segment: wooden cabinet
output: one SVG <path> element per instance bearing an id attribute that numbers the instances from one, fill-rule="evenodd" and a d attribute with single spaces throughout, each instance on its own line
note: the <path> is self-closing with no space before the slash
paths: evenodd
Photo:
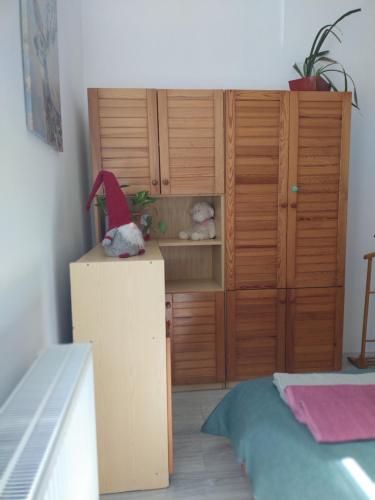
<path id="1" fill-rule="evenodd" d="M 341 363 L 343 306 L 342 301 L 344 281 L 351 99 L 350 93 L 227 91 L 226 96 L 227 109 L 226 162 L 226 265 L 227 288 L 234 291 L 228 294 L 227 336 L 229 376 L 231 380 L 253 376 L 253 366 L 258 373 L 269 374 L 275 369 L 272 363 L 275 346 L 267 338 L 267 349 L 263 346 L 264 357 L 256 355 L 261 332 L 253 338 L 253 331 L 262 332 L 260 313 L 267 307 L 251 299 L 264 288 L 274 298 L 287 290 L 286 320 L 287 330 L 286 355 L 288 371 L 299 371 L 340 369 Z M 276 316 L 274 311 L 265 317 L 265 324 Z M 251 307 L 239 306 L 248 300 Z M 241 349 L 245 337 L 247 350 Z M 249 289 L 242 297 L 240 290 Z M 256 358 L 259 365 L 253 365 Z"/>
<path id="2" fill-rule="evenodd" d="M 243 290 L 227 292 L 227 344 L 226 348 L 227 368 L 227 381 L 236 381 L 268 375 L 276 371 L 285 371 L 285 326 L 286 290 Z"/>
<path id="3" fill-rule="evenodd" d="M 227 288 L 231 290 L 253 288 L 286 288 L 286 231 L 287 209 L 288 138 L 289 126 L 289 92 L 228 91 L 226 98 L 227 141 L 226 196 L 226 268 Z"/>
<path id="4" fill-rule="evenodd" d="M 288 273 L 287 284 L 288 288 L 342 286 L 344 282 L 346 236 L 346 216 L 350 129 L 351 95 L 346 93 L 304 92 L 292 92 L 290 99 L 289 191 L 288 228 L 288 258 L 287 265 Z"/>
<path id="5" fill-rule="evenodd" d="M 224 119 L 223 90 L 168 90 L 136 89 L 97 89 L 93 88 L 88 90 L 89 105 L 92 165 L 94 177 L 100 169 L 110 170 L 115 174 L 121 184 L 128 184 L 127 193 L 132 194 L 146 189 L 152 194 L 187 194 L 191 195 L 224 193 Z"/>
<path id="6" fill-rule="evenodd" d="M 172 381 L 174 385 L 189 385 L 225 382 L 224 328 L 224 292 L 203 292 L 201 293 L 181 293 L 167 294 L 166 301 L 167 320 L 170 326 L 170 333 L 172 344 Z"/>
<path id="7" fill-rule="evenodd" d="M 121 184 L 128 184 L 127 193 L 134 194 L 139 191 L 146 190 L 153 194 L 160 193 L 157 110 L 157 95 L 155 90 L 137 89 L 99 89 L 93 88 L 88 90 L 91 145 L 91 159 L 94 179 L 102 168 L 113 172 Z"/>
<path id="8" fill-rule="evenodd" d="M 224 193 L 224 117 L 223 90 L 158 90 L 158 97 L 161 187 L 161 194 L 205 194 Z"/>
<path id="9" fill-rule="evenodd" d="M 287 371 L 296 372 L 339 370 L 341 366 L 343 307 L 344 291 L 342 287 L 326 288 L 309 288 L 288 290 L 287 307 L 287 332 L 286 349 Z"/>
<path id="10" fill-rule="evenodd" d="M 150 241 L 144 255 L 125 259 L 110 258 L 105 255 L 103 248 L 99 245 L 70 266 L 73 326 L 73 337 L 75 342 L 92 342 L 93 349 L 100 493 L 109 493 L 167 487 L 169 483 L 168 466 L 168 418 L 167 373 L 164 286 L 164 263 L 157 245 Z"/>
<path id="11" fill-rule="evenodd" d="M 223 307 L 219 306 L 227 288 L 227 373 L 231 381 L 270 373 L 284 368 L 285 356 L 291 371 L 340 368 L 345 260 L 346 219 L 351 103 L 350 93 L 268 91 L 208 90 L 89 89 L 89 97 L 92 155 L 94 174 L 101 168 L 112 170 L 121 182 L 129 184 L 128 193 L 146 189 L 156 196 L 155 210 L 168 227 L 164 235 L 154 234 L 165 262 L 165 288 L 170 306 L 167 312 L 171 335 L 172 376 L 175 386 L 222 382 L 224 378 Z M 217 239 L 206 241 L 181 241 L 178 232 L 191 224 L 189 210 L 196 201 L 207 201 L 215 208 Z M 319 325 L 329 325 L 322 334 Z M 224 158 L 224 121 L 226 153 Z M 226 164 L 224 190 L 224 160 Z"/>

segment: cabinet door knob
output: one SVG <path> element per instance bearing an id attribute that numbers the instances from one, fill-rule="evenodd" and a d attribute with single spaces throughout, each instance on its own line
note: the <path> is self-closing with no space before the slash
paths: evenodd
<path id="1" fill-rule="evenodd" d="M 287 202 L 283 202 L 280 204 L 280 208 L 287 208 L 288 206 Z"/>
<path id="2" fill-rule="evenodd" d="M 169 302 L 165 302 L 167 303 L 165 304 L 167 309 L 170 309 L 171 307 L 171 302 L 167 301 Z"/>
<path id="3" fill-rule="evenodd" d="M 158 186 L 158 180 L 154 179 L 152 181 L 152 185 L 156 186 L 157 184 Z"/>
<path id="4" fill-rule="evenodd" d="M 169 180 L 167 179 L 163 179 L 163 185 L 168 185 L 169 184 Z"/>
<path id="5" fill-rule="evenodd" d="M 290 204 L 290 207 L 293 208 L 297 208 L 297 203 L 294 202 Z"/>

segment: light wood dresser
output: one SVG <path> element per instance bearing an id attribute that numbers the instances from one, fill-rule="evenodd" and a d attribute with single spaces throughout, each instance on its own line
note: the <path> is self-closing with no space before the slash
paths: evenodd
<path id="1" fill-rule="evenodd" d="M 74 342 L 93 342 L 93 348 L 97 423 L 100 492 L 104 493 L 163 488 L 168 486 L 172 444 L 171 437 L 170 382 L 168 385 L 168 366 L 165 315 L 164 261 L 156 242 L 149 242 L 144 255 L 128 259 L 108 258 L 100 244 L 70 266 Z"/>

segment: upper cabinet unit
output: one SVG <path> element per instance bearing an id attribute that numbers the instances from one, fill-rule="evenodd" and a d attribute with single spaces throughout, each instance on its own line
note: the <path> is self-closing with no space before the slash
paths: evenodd
<path id="1" fill-rule="evenodd" d="M 155 90 L 135 89 L 97 89 L 93 88 L 88 90 L 91 143 L 91 154 L 93 173 L 93 177 L 102 169 L 112 171 L 116 176 L 121 184 L 128 184 L 127 193 L 134 194 L 139 191 L 146 190 L 153 194 L 160 193 L 158 138 L 157 105 L 157 95 Z"/>
<path id="2" fill-rule="evenodd" d="M 227 288 L 231 290 L 270 288 L 291 288 L 344 286 L 344 279 L 348 169 L 351 104 L 351 93 L 305 92 L 273 92 L 229 91 L 227 95 L 227 124 L 226 217 L 226 266 Z"/>
<path id="3" fill-rule="evenodd" d="M 146 189 L 153 195 L 163 194 L 190 195 L 224 193 L 224 119 L 223 90 L 171 90 L 127 89 L 97 89 L 93 88 L 88 90 L 90 122 L 92 164 L 94 176 L 101 169 L 111 170 L 122 184 L 128 185 L 126 193 L 133 194 Z"/>
<path id="4" fill-rule="evenodd" d="M 231 290 L 258 288 L 286 288 L 286 232 L 287 210 L 288 137 L 289 127 L 289 92 L 227 91 L 226 96 L 226 154 L 227 158 L 226 179 L 226 249 L 227 253 L 226 268 L 227 288 Z"/>
<path id="5" fill-rule="evenodd" d="M 292 92 L 290 96 L 290 136 L 289 159 L 288 257 L 287 264 L 288 273 L 287 288 L 320 287 L 342 286 L 344 282 L 346 231 L 346 214 L 350 133 L 351 101 L 350 93 L 304 92 Z"/>
<path id="6" fill-rule="evenodd" d="M 223 91 L 219 90 L 158 90 L 158 105 L 160 156 L 161 194 L 207 194 L 224 193 L 224 114 Z"/>

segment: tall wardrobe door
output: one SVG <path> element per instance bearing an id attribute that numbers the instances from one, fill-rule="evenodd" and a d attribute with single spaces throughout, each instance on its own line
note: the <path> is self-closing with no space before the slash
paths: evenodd
<path id="1" fill-rule="evenodd" d="M 227 292 L 227 381 L 235 381 L 269 375 L 276 371 L 284 371 L 285 367 L 285 304 L 286 290 L 248 290 L 246 291 L 233 291 Z"/>
<path id="2" fill-rule="evenodd" d="M 158 90 L 158 99 L 159 129 L 161 177 L 161 189 L 163 194 L 211 194 L 224 192 L 224 118 L 223 91 L 217 90 Z"/>
<path id="3" fill-rule="evenodd" d="M 343 307 L 344 290 L 341 286 L 332 288 L 312 288 L 288 290 L 287 303 L 287 328 L 286 355 L 287 371 L 294 372 L 337 370 L 341 368 Z"/>
<path id="4" fill-rule="evenodd" d="M 137 89 L 99 89 L 93 88 L 88 90 L 92 163 L 94 176 L 102 169 L 112 171 L 116 176 L 120 184 L 128 184 L 126 191 L 129 194 L 134 194 L 139 191 L 147 190 L 153 194 L 160 194 L 158 137 L 157 114 L 157 98 L 155 90 Z"/>
<path id="5" fill-rule="evenodd" d="M 343 286 L 344 280 L 346 225 L 346 215 L 349 149 L 351 105 L 351 93 L 292 92 L 290 106 L 289 188 L 288 231 L 287 287 L 291 288 L 329 286 Z"/>
<path id="6" fill-rule="evenodd" d="M 226 276 L 228 289 L 269 288 L 286 288 L 286 230 L 287 206 L 289 107 L 289 92 L 227 91 L 226 96 L 227 137 L 226 160 L 226 235 Z"/>

